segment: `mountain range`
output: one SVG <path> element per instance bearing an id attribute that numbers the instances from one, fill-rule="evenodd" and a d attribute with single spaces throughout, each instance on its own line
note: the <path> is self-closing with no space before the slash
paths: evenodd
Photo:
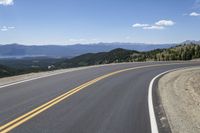
<path id="1" fill-rule="evenodd" d="M 175 44 L 153 44 L 135 43 L 100 43 L 96 44 L 86 44 L 66 45 L 39 45 L 41 46 L 35 45 L 30 45 L 12 44 L 0 45 L 0 58 L 15 58 L 30 57 L 34 57 L 41 56 L 58 58 L 61 57 L 65 57 L 70 58 L 84 54 L 89 53 L 107 52 L 117 48 L 121 48 L 125 49 L 141 51 L 147 51 L 157 49 L 167 48 L 177 45 Z"/>

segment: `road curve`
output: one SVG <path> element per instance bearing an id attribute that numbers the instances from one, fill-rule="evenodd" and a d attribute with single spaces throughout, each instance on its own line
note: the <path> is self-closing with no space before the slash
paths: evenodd
<path id="1" fill-rule="evenodd" d="M 76 133 L 134 133 L 132 132 L 141 133 L 150 133 L 151 131 L 148 106 L 148 89 L 150 81 L 157 75 L 165 71 L 177 68 L 200 65 L 198 62 L 181 62 L 177 64 L 179 62 L 149 62 L 147 63 L 132 63 L 103 66 L 70 72 L 34 80 L 6 87 L 0 88 L 0 132 L 29 133 L 51 132 Z M 69 92 L 64 98 L 60 97 L 61 100 L 56 102 L 52 106 L 48 105 L 41 109 L 40 108 L 40 113 L 35 112 L 33 110 L 66 93 Z M 32 111 L 37 114 L 32 117 L 24 115 Z M 5 125 L 21 117 L 24 116 L 24 118 L 13 122 L 7 128 Z M 72 89 L 77 89 L 78 86 L 78 91 Z"/>

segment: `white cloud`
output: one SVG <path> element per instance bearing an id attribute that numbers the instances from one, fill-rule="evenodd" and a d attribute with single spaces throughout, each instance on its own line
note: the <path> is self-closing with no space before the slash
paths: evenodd
<path id="1" fill-rule="evenodd" d="M 133 24 L 132 27 L 145 27 L 149 26 L 149 24 L 145 24 L 135 23 L 137 24 Z"/>
<path id="2" fill-rule="evenodd" d="M 200 13 L 194 12 L 193 12 L 188 15 L 195 17 L 200 16 Z"/>
<path id="3" fill-rule="evenodd" d="M 161 20 L 157 22 L 156 21 L 155 25 L 160 26 L 173 26 L 175 23 L 171 20 Z"/>
<path id="4" fill-rule="evenodd" d="M 9 5 L 13 5 L 14 4 L 13 0 L 0 0 L 0 5 L 6 5 L 4 6 Z"/>
<path id="5" fill-rule="evenodd" d="M 1 28 L 0 26 L 0 30 L 3 31 L 7 31 L 12 29 L 16 29 L 15 28 L 14 26 L 2 26 Z"/>
<path id="6" fill-rule="evenodd" d="M 5 26 L 3 26 L 0 30 L 3 31 L 8 31 L 8 28 Z"/>
<path id="7" fill-rule="evenodd" d="M 165 28 L 166 27 L 154 25 L 153 26 L 143 27 L 144 30 L 161 30 Z"/>
<path id="8" fill-rule="evenodd" d="M 137 23 L 132 25 L 132 27 L 137 28 L 141 28 L 145 30 L 159 30 L 166 29 L 164 28 L 168 26 L 172 26 L 176 23 L 171 20 L 160 20 L 158 21 L 153 24 L 143 24 Z"/>

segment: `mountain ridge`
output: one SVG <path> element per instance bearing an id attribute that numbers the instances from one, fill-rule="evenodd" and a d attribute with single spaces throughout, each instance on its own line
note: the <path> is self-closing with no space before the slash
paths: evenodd
<path id="1" fill-rule="evenodd" d="M 117 48 L 121 48 L 126 49 L 141 51 L 147 51 L 156 49 L 161 48 L 167 48 L 177 45 L 175 44 L 155 44 L 135 43 L 121 43 L 117 42 L 113 43 L 104 43 L 100 42 L 102 43 L 92 44 L 85 44 L 65 45 L 33 45 L 27 46 L 29 45 L 16 44 L 18 43 L 0 45 L 0 57 L 19 57 L 41 56 L 56 57 L 65 57 L 69 58 L 81 55 L 86 53 L 90 53 L 107 52 Z"/>

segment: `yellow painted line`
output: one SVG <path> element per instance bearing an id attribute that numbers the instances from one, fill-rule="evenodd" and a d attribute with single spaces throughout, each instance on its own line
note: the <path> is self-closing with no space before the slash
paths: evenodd
<path id="1" fill-rule="evenodd" d="M 20 125 L 24 123 L 34 117 L 48 109 L 69 97 L 74 94 L 93 84 L 101 80 L 106 78 L 117 74 L 120 73 L 127 71 L 134 70 L 136 69 L 149 67 L 162 66 L 176 64 L 181 64 L 179 63 L 173 63 L 169 64 L 164 64 L 152 65 L 144 66 L 129 68 L 121 70 L 116 71 L 99 77 L 83 84 L 61 95 L 42 105 L 23 115 L 15 119 L 0 127 L 0 133 L 6 133 L 10 131 Z"/>

